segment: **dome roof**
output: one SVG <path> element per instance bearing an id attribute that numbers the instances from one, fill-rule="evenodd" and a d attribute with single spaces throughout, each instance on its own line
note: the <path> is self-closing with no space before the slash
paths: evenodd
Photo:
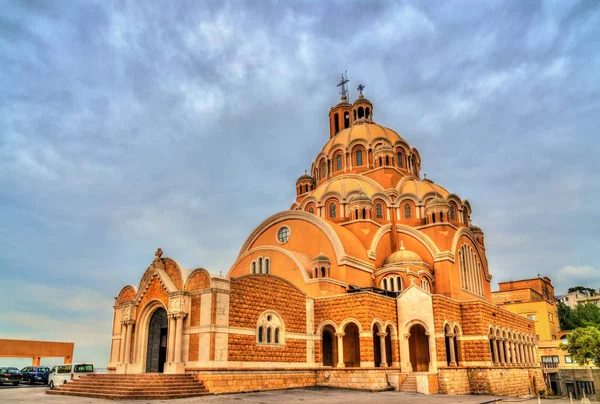
<path id="1" fill-rule="evenodd" d="M 400 250 L 395 252 L 388 257 L 385 262 L 385 265 L 396 264 L 403 264 L 408 263 L 421 264 L 424 262 L 419 255 L 412 251 L 406 250 L 403 244 L 403 241 L 401 241 L 401 246 Z"/>
<path id="2" fill-rule="evenodd" d="M 361 192 L 372 198 L 374 194 L 383 192 L 383 188 L 373 180 L 372 180 L 367 177 L 356 175 L 339 175 L 318 186 L 311 194 L 318 200 L 328 193 L 335 193 L 345 198 L 350 194 L 357 192 Z"/>
<path id="3" fill-rule="evenodd" d="M 356 122 L 348 128 L 344 129 L 339 132 L 325 144 L 322 150 L 323 153 L 327 154 L 331 151 L 338 148 L 346 149 L 356 141 L 363 141 L 368 144 L 375 143 L 376 140 L 380 139 L 394 147 L 397 143 L 409 144 L 393 130 L 367 120 L 363 120 L 363 122 Z"/>
<path id="4" fill-rule="evenodd" d="M 329 258 L 325 255 L 322 253 L 318 254 L 320 255 L 315 256 L 315 259 L 314 257 L 313 262 L 330 262 Z"/>
<path id="5" fill-rule="evenodd" d="M 482 229 L 478 226 L 471 224 L 469 227 L 469 229 L 473 232 L 478 232 L 483 233 Z"/>
<path id="6" fill-rule="evenodd" d="M 421 200 L 426 195 L 432 193 L 436 194 L 446 199 L 450 193 L 446 189 L 439 185 L 425 180 L 421 180 L 414 177 L 406 177 L 397 184 L 396 189 L 400 195 L 405 194 L 412 194 Z"/>
<path id="7" fill-rule="evenodd" d="M 366 98 L 361 94 L 354 102 L 354 105 L 361 104 L 367 104 L 372 105 L 372 103 Z"/>
<path id="8" fill-rule="evenodd" d="M 315 178 L 310 175 L 308 175 L 306 170 L 305 169 L 305 173 L 298 178 L 297 182 L 299 182 L 303 180 L 308 180 L 314 182 L 315 182 Z"/>
<path id="9" fill-rule="evenodd" d="M 371 198 L 370 198 L 365 194 L 361 191 L 360 192 L 352 197 L 349 202 L 351 203 L 354 202 L 372 202 Z"/>

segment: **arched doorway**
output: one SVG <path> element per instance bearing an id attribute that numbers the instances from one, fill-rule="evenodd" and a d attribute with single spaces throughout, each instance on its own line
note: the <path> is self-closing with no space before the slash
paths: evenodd
<path id="1" fill-rule="evenodd" d="M 323 366 L 333 366 L 335 357 L 334 352 L 334 333 L 330 327 L 326 327 L 322 333 L 322 360 Z"/>
<path id="2" fill-rule="evenodd" d="M 387 364 L 388 366 L 392 366 L 393 360 L 392 345 L 392 341 L 391 336 L 392 330 L 390 326 L 389 325 L 386 329 L 385 344 L 386 354 Z"/>
<path id="3" fill-rule="evenodd" d="M 357 325 L 353 323 L 348 323 L 344 329 L 343 346 L 344 362 L 346 367 L 360 367 L 360 345 L 359 330 Z"/>
<path id="4" fill-rule="evenodd" d="M 412 370 L 418 372 L 429 372 L 429 348 L 428 337 L 425 328 L 419 324 L 414 324 L 409 331 L 410 336 L 409 339 L 409 351 Z"/>
<path id="5" fill-rule="evenodd" d="M 374 323 L 373 328 L 373 342 L 374 362 L 374 366 L 376 367 L 380 367 L 381 365 L 381 344 L 379 335 L 381 332 L 378 325 Z"/>
<path id="6" fill-rule="evenodd" d="M 163 373 L 167 355 L 168 318 L 166 310 L 162 308 L 158 308 L 152 315 L 149 323 L 147 347 L 146 368 L 146 373 Z"/>

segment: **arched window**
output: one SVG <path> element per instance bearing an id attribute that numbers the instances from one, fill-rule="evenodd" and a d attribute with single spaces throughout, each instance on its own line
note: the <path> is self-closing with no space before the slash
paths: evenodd
<path id="1" fill-rule="evenodd" d="M 449 220 L 455 221 L 455 209 L 453 205 L 450 205 L 449 212 Z"/>
<path id="2" fill-rule="evenodd" d="M 443 216 L 443 212 L 440 212 L 439 218 L 440 216 L 440 222 L 443 222 L 444 221 Z"/>
<path id="3" fill-rule="evenodd" d="M 342 169 L 342 158 L 341 154 L 338 154 L 336 157 L 336 171 L 341 171 Z"/>
<path id="4" fill-rule="evenodd" d="M 362 218 L 365 219 L 366 219 L 366 210 L 364 207 L 362 210 Z"/>
<path id="5" fill-rule="evenodd" d="M 363 165 L 363 158 L 362 149 L 361 151 L 360 149 L 356 151 L 356 165 L 359 166 Z"/>
<path id="6" fill-rule="evenodd" d="M 321 277 L 324 278 L 326 277 L 326 269 L 325 267 L 321 267 Z"/>
<path id="7" fill-rule="evenodd" d="M 252 261 L 251 266 L 251 273 L 254 274 L 256 273 L 256 262 L 254 261 Z"/>
<path id="8" fill-rule="evenodd" d="M 357 118 L 357 112 L 355 109 L 353 112 L 354 116 L 354 120 L 358 119 Z"/>
<path id="9" fill-rule="evenodd" d="M 272 310 L 268 310 L 259 316 L 257 323 L 257 343 L 265 345 L 266 344 L 271 345 L 276 344 L 281 345 L 285 345 L 285 327 L 280 315 L 276 312 Z"/>
<path id="10" fill-rule="evenodd" d="M 386 166 L 389 166 L 389 156 L 386 156 L 385 158 Z"/>
<path id="11" fill-rule="evenodd" d="M 401 152 L 397 152 L 397 166 L 400 168 L 404 167 L 403 166 L 403 154 Z"/>
<path id="12" fill-rule="evenodd" d="M 330 218 L 335 218 L 336 216 L 337 207 L 335 203 L 333 202 L 331 202 L 329 206 L 329 214 Z"/>
<path id="13" fill-rule="evenodd" d="M 398 292 L 401 292 L 403 288 L 402 282 L 402 278 L 399 276 L 396 277 L 396 282 L 397 288 L 396 288 Z"/>
<path id="14" fill-rule="evenodd" d="M 478 259 L 475 250 L 469 245 L 463 244 L 458 252 L 459 256 L 459 262 L 462 288 L 472 293 L 483 296 L 483 278 L 481 274 L 481 264 Z"/>
<path id="15" fill-rule="evenodd" d="M 269 258 L 265 258 L 265 273 L 268 274 L 270 273 L 270 260 Z"/>
<path id="16" fill-rule="evenodd" d="M 311 207 L 308 209 L 309 213 L 314 214 L 314 209 L 315 208 Z"/>
<path id="17" fill-rule="evenodd" d="M 321 174 L 320 178 L 322 179 L 326 178 L 326 163 L 323 161 L 321 164 Z"/>
<path id="18" fill-rule="evenodd" d="M 383 218 L 383 208 L 381 203 L 377 203 L 376 206 L 376 218 L 381 219 Z"/>
<path id="19" fill-rule="evenodd" d="M 334 119 L 335 133 L 336 135 L 339 131 L 339 118 L 338 113 L 336 113 L 334 115 Z"/>
<path id="20" fill-rule="evenodd" d="M 387 279 L 383 279 L 382 284 L 384 290 L 387 290 Z"/>
<path id="21" fill-rule="evenodd" d="M 263 273 L 263 258 L 261 257 L 259 257 L 258 262 L 258 269 L 259 273 Z"/>
<path id="22" fill-rule="evenodd" d="M 429 292 L 430 292 L 430 284 L 428 280 L 424 279 L 421 282 L 421 288 L 426 291 Z"/>
<path id="23" fill-rule="evenodd" d="M 349 126 L 350 117 L 348 112 L 345 112 L 344 115 L 344 128 L 348 128 Z"/>
<path id="24" fill-rule="evenodd" d="M 359 119 L 364 117 L 364 109 L 362 106 L 358 108 L 358 117 Z"/>
<path id="25" fill-rule="evenodd" d="M 431 217 L 432 219 L 432 223 L 436 223 L 435 213 L 432 213 Z"/>
<path id="26" fill-rule="evenodd" d="M 382 164 L 382 159 L 380 156 L 378 160 L 379 160 L 379 165 L 380 167 L 384 164 Z"/>
<path id="27" fill-rule="evenodd" d="M 366 118 L 369 119 L 370 117 L 370 108 L 366 108 Z"/>
<path id="28" fill-rule="evenodd" d="M 411 206 L 409 203 L 405 203 L 404 206 L 404 217 L 405 219 L 409 219 L 412 218 L 412 211 Z"/>

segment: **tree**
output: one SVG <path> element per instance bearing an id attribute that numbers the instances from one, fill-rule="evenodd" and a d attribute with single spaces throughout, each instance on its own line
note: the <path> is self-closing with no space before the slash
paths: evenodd
<path id="1" fill-rule="evenodd" d="M 571 330 L 576 328 L 573 318 L 572 309 L 563 302 L 559 302 L 557 306 L 558 316 L 560 328 L 562 330 Z"/>
<path id="2" fill-rule="evenodd" d="M 588 327 L 575 329 L 572 333 L 567 336 L 568 340 L 567 344 L 560 343 L 559 348 L 563 350 L 567 350 L 572 359 L 580 365 L 586 365 L 590 360 L 598 367 L 600 367 L 600 330 L 592 326 Z"/>
<path id="3" fill-rule="evenodd" d="M 592 303 L 591 302 L 579 303 L 581 304 L 576 305 L 572 312 L 572 319 L 575 327 L 587 327 L 591 326 L 596 327 L 600 329 L 600 308 Z"/>
<path id="4" fill-rule="evenodd" d="M 568 293 L 577 292 L 588 294 L 591 296 L 595 295 L 596 292 L 595 289 L 582 286 L 576 286 L 568 289 Z"/>

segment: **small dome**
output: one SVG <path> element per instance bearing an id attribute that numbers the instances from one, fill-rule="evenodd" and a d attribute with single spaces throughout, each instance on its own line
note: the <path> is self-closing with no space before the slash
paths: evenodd
<path id="1" fill-rule="evenodd" d="M 393 151 L 393 150 L 392 146 L 385 142 L 375 148 L 375 152 L 388 151 Z"/>
<path id="2" fill-rule="evenodd" d="M 366 98 L 361 94 L 360 94 L 358 98 L 355 100 L 353 105 L 363 104 L 367 104 L 372 105 L 372 103 Z"/>
<path id="3" fill-rule="evenodd" d="M 478 226 L 474 225 L 470 225 L 469 228 L 471 231 L 475 233 L 475 232 L 482 233 L 483 233 L 482 229 Z"/>
<path id="4" fill-rule="evenodd" d="M 308 175 L 306 170 L 305 169 L 305 173 L 298 178 L 297 183 L 301 181 L 307 180 L 310 181 L 315 182 L 315 178 L 310 175 Z"/>
<path id="5" fill-rule="evenodd" d="M 322 253 L 318 254 L 320 255 L 315 256 L 315 259 L 314 257 L 313 262 L 327 262 L 329 263 L 330 261 L 328 257 Z"/>
<path id="6" fill-rule="evenodd" d="M 372 202 L 368 195 L 367 195 L 361 191 L 358 194 L 351 197 L 349 201 L 350 203 L 357 202 Z"/>
<path id="7" fill-rule="evenodd" d="M 436 195 L 428 204 L 427 206 L 443 205 L 447 205 L 448 204 L 446 200 L 442 197 L 440 195 Z"/>
<path id="8" fill-rule="evenodd" d="M 421 264 L 424 262 L 419 255 L 412 251 L 406 250 L 403 244 L 403 241 L 401 241 L 401 246 L 400 250 L 395 252 L 388 257 L 385 262 L 385 265 L 394 264 L 401 264 L 408 263 Z"/>

